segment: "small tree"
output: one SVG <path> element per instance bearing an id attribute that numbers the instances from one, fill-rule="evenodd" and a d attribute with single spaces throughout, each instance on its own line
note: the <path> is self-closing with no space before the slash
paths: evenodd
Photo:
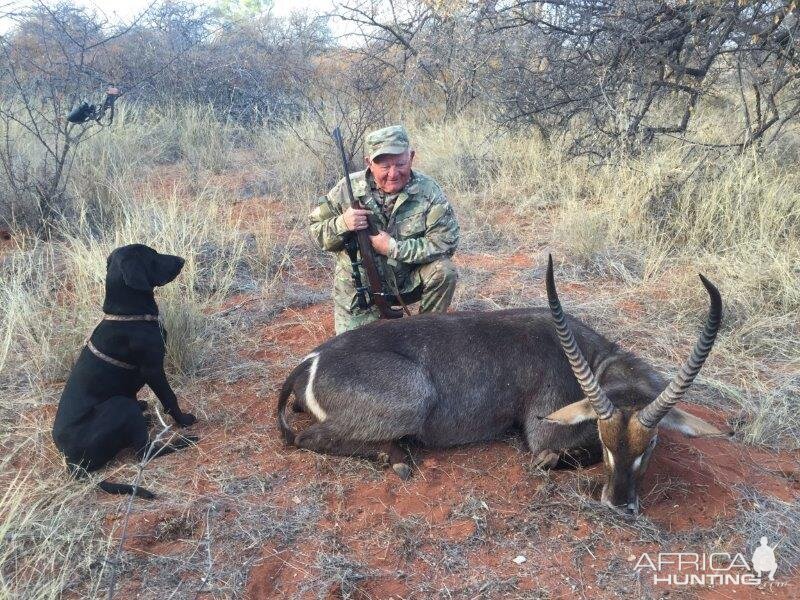
<path id="1" fill-rule="evenodd" d="M 798 13 L 796 0 L 678 0 L 671 2 L 644 0 L 621 2 L 614 0 L 565 0 L 554 2 L 524 0 L 497 7 L 491 20 L 496 31 L 504 33 L 502 66 L 493 73 L 496 106 L 509 122 L 532 122 L 547 131 L 571 132 L 576 152 L 603 155 L 616 146 L 631 151 L 663 135 L 686 136 L 701 99 L 720 87 L 740 96 L 743 125 L 739 139 L 721 144 L 742 149 L 760 141 L 772 127 L 775 131 L 798 114 L 796 83 L 800 74 L 798 58 Z"/>
<path id="2" fill-rule="evenodd" d="M 110 43 L 127 32 L 129 28 L 110 30 L 105 22 L 85 10 L 66 5 L 49 6 L 41 4 L 30 10 L 5 15 L 14 25 L 0 39 L 0 84 L 2 88 L 0 95 L 0 172 L 4 176 L 5 190 L 0 189 L 0 220 L 42 236 L 50 236 L 54 223 L 63 215 L 69 204 L 66 189 L 77 146 L 100 128 L 100 120 L 91 118 L 80 124 L 67 121 L 67 114 L 83 101 L 87 90 L 103 91 L 111 82 L 103 52 Z"/>
<path id="3" fill-rule="evenodd" d="M 498 56 L 482 17 L 492 3 L 457 0 L 394 0 L 390 2 L 375 0 L 342 0 L 338 17 L 349 23 L 358 42 L 356 46 L 366 60 L 380 63 L 405 98 L 412 98 L 417 107 L 427 102 L 441 107 L 440 114 L 445 119 L 458 115 L 480 97 L 490 63 Z"/>

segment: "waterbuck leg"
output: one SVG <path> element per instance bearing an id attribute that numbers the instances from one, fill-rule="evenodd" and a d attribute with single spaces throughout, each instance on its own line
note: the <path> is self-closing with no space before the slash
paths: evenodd
<path id="1" fill-rule="evenodd" d="M 555 468 L 574 468 L 590 466 L 602 461 L 602 449 L 599 443 L 589 447 L 576 447 L 570 448 L 561 452 Z"/>
<path id="2" fill-rule="evenodd" d="M 525 428 L 525 435 L 530 449 L 534 457 L 533 465 L 538 468 L 543 469 L 585 466 L 598 462 L 602 456 L 595 422 L 586 422 L 575 425 L 564 425 L 548 422 L 536 416 L 530 416 L 526 419 Z"/>
<path id="3" fill-rule="evenodd" d="M 385 441 L 381 442 L 350 440 L 338 437 L 325 422 L 313 424 L 297 436 L 295 443 L 297 447 L 328 454 L 341 456 L 360 457 L 390 465 L 397 475 L 404 479 L 408 479 L 411 474 L 411 468 L 407 463 L 405 454 L 395 441 Z"/>
<path id="4" fill-rule="evenodd" d="M 557 430 L 558 425 L 546 422 L 535 416 L 529 415 L 524 426 L 524 433 L 530 450 L 533 455 L 533 466 L 540 469 L 547 469 L 555 467 L 559 458 L 558 452 L 561 448 L 563 433 Z"/>
<path id="5" fill-rule="evenodd" d="M 549 449 L 544 449 L 534 457 L 533 466 L 538 469 L 545 470 L 555 468 L 559 461 L 559 455 L 555 452 Z"/>
<path id="6" fill-rule="evenodd" d="M 393 441 L 381 443 L 381 449 L 379 453 L 379 459 L 385 464 L 391 465 L 394 472 L 403 480 L 409 479 L 412 473 L 411 468 L 407 461 L 407 455 L 399 445 Z"/>
<path id="7" fill-rule="evenodd" d="M 540 469 L 571 468 L 571 469 L 593 465 L 599 462 L 602 458 L 602 451 L 599 446 L 595 448 L 571 448 L 557 452 L 547 449 L 541 451 L 534 459 L 533 466 Z"/>

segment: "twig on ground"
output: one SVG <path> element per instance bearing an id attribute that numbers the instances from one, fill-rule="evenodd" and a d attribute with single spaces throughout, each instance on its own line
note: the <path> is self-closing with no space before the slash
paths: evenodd
<path id="1" fill-rule="evenodd" d="M 203 542 L 205 546 L 207 558 L 206 565 L 206 571 L 201 580 L 194 597 L 196 598 L 203 592 L 207 585 L 212 573 L 213 563 L 211 548 L 210 514 L 212 507 L 213 506 L 210 505 L 206 511 L 206 525 L 203 538 Z"/>
<path id="2" fill-rule="evenodd" d="M 154 407 L 157 417 L 163 428 L 150 443 L 148 448 L 141 460 L 138 464 L 136 476 L 132 485 L 134 493 L 130 495 L 126 508 L 119 543 L 113 560 L 109 561 L 111 565 L 111 572 L 107 598 L 110 600 L 114 597 L 115 588 L 118 574 L 118 568 L 123 549 L 127 536 L 127 529 L 129 518 L 131 513 L 136 491 L 142 478 L 144 469 L 154 456 L 157 446 L 161 441 L 170 431 L 172 426 L 166 424 L 159 411 L 158 407 Z"/>

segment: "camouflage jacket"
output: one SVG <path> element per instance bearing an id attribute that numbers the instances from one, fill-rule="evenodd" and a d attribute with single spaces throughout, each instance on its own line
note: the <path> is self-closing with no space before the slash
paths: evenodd
<path id="1" fill-rule="evenodd" d="M 388 265 L 393 271 L 401 292 L 408 292 L 420 283 L 414 272 L 414 266 L 431 262 L 441 257 L 451 257 L 455 251 L 459 240 L 459 227 L 451 206 L 438 184 L 431 178 L 418 171 L 412 171 L 412 178 L 397 197 L 390 215 L 386 217 L 379 202 L 379 193 L 370 174 L 366 170 L 350 174 L 354 195 L 372 214 L 375 222 L 397 242 L 391 246 L 388 258 L 379 261 L 382 271 Z M 337 253 L 336 276 L 350 279 L 350 260 L 344 250 L 343 237 L 347 232 L 342 214 L 350 205 L 345 182 L 343 178 L 324 197 L 320 198 L 317 207 L 309 214 L 310 232 L 321 248 Z"/>

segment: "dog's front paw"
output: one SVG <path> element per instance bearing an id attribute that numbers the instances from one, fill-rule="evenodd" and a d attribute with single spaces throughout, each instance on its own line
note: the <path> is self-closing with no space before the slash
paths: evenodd
<path id="1" fill-rule="evenodd" d="M 183 412 L 178 415 L 173 415 L 174 420 L 180 425 L 185 427 L 193 424 L 197 421 L 196 417 L 192 414 Z"/>

